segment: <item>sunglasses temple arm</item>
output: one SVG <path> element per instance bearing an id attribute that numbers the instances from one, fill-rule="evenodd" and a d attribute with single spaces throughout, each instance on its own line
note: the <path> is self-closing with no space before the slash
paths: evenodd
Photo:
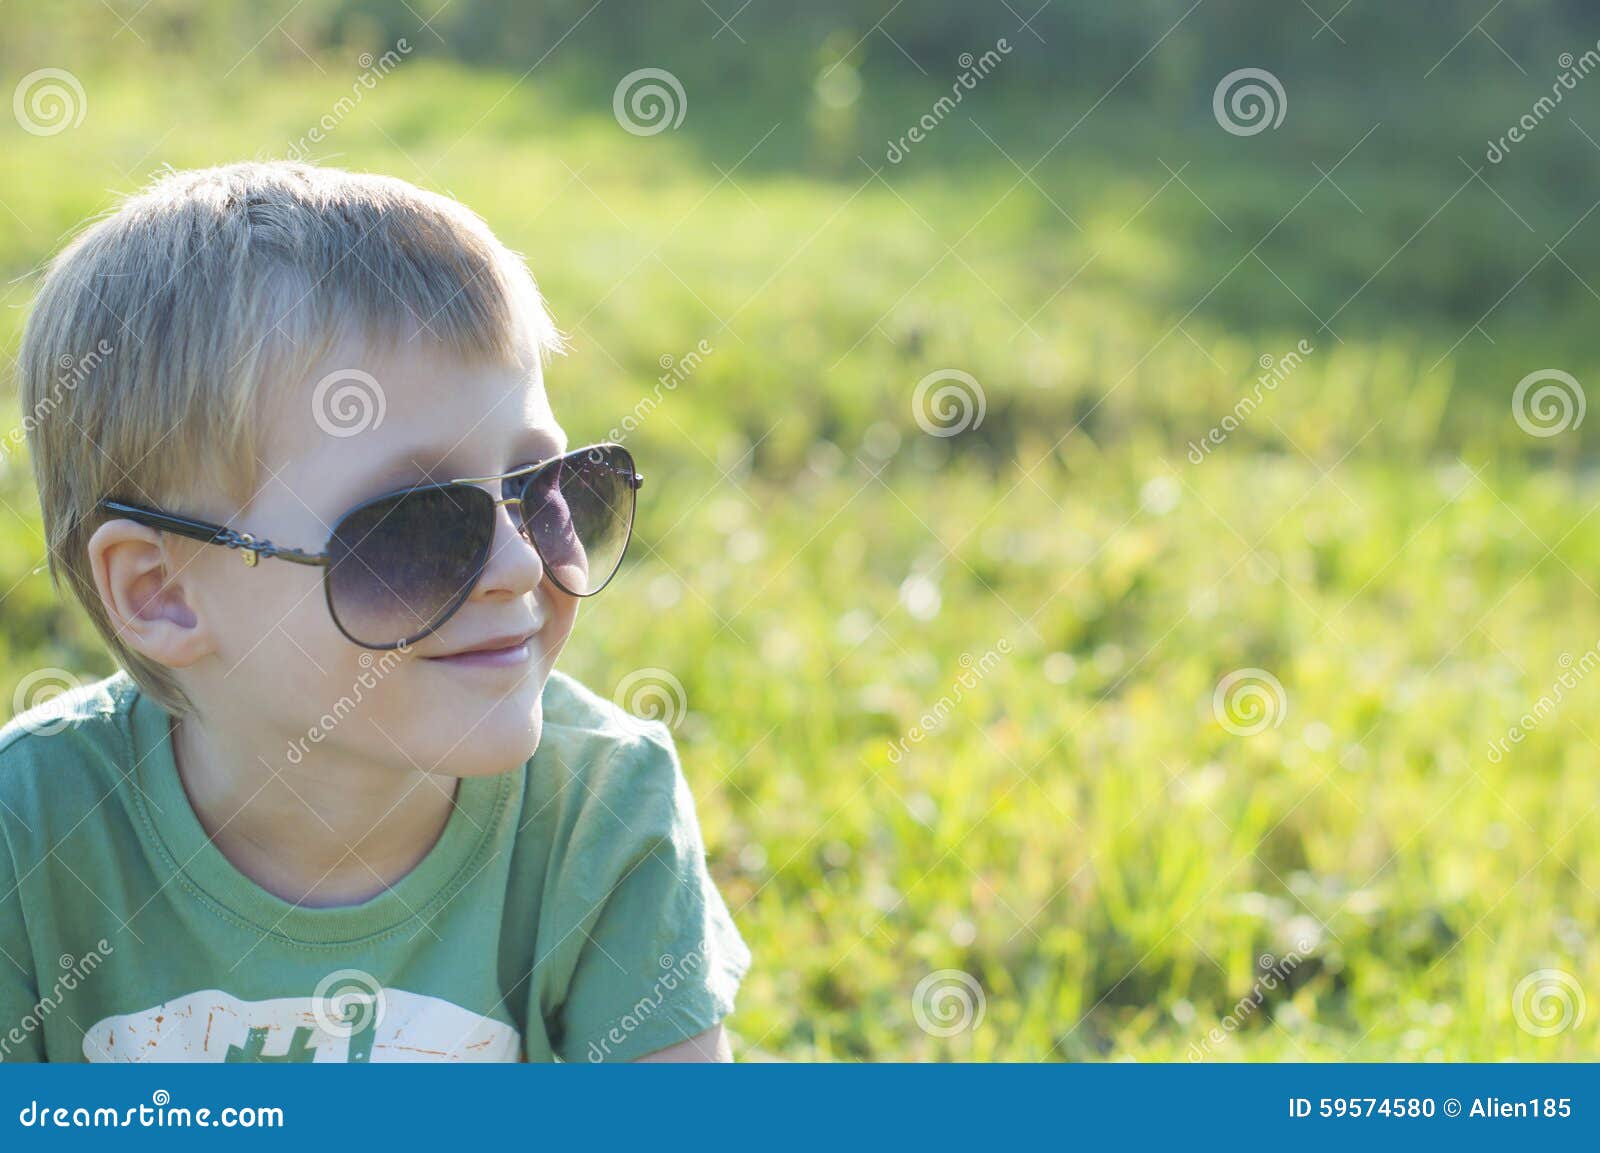
<path id="1" fill-rule="evenodd" d="M 189 539 L 243 551 L 246 565 L 254 565 L 261 555 L 310 566 L 326 566 L 327 554 L 313 554 L 276 545 L 269 541 L 216 524 L 178 516 L 139 506 L 111 500 L 103 500 L 98 507 L 110 516 L 123 518 Z"/>

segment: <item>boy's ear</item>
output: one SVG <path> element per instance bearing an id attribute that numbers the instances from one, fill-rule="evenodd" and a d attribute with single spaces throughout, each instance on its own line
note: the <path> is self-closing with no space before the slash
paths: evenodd
<path id="1" fill-rule="evenodd" d="M 98 527 L 86 546 L 95 583 L 113 629 L 126 645 L 158 663 L 174 668 L 189 666 L 213 650 L 207 625 L 191 604 L 181 571 L 175 571 L 174 550 L 159 531 L 128 520 L 115 518 Z"/>

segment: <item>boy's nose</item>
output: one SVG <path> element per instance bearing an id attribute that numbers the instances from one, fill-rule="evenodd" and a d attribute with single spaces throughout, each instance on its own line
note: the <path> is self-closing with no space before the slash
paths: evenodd
<path id="1" fill-rule="evenodd" d="M 490 555 L 474 595 L 486 595 L 498 592 L 521 595 L 537 589 L 543 580 L 544 568 L 539 554 L 522 530 L 520 504 L 514 498 L 497 502 L 495 533 Z"/>

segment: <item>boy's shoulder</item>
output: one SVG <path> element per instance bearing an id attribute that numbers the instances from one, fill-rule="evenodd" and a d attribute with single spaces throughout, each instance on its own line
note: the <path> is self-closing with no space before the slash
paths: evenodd
<path id="1" fill-rule="evenodd" d="M 0 795 L 20 777 L 50 765 L 51 772 L 62 772 L 62 767 L 77 763 L 91 769 L 111 768 L 131 751 L 130 712 L 139 690 L 130 675 L 119 670 L 102 680 L 80 683 L 57 667 L 24 677 L 15 695 L 22 699 L 38 695 L 37 687 L 54 681 L 71 685 L 23 710 L 0 727 Z"/>
<path id="2" fill-rule="evenodd" d="M 676 753 L 669 727 L 660 720 L 642 718 L 599 694 L 573 676 L 554 669 L 549 677 L 543 696 L 544 722 L 540 750 L 574 755 L 587 768 L 601 767 L 616 760 L 659 764 L 662 760 L 675 761 Z"/>
<path id="3" fill-rule="evenodd" d="M 669 727 L 663 721 L 638 717 L 569 675 L 553 670 L 543 695 L 544 723 L 539 748 L 527 765 L 529 800 L 536 809 L 550 808 L 575 818 L 586 811 L 585 823 L 614 819 L 629 825 L 652 813 L 660 816 L 664 832 L 686 799 L 680 762 Z"/>
<path id="4" fill-rule="evenodd" d="M 38 830 L 48 810 L 78 810 L 80 814 L 103 800 L 133 769 L 130 709 L 139 692 L 130 675 L 121 671 L 97 681 L 77 684 L 18 713 L 0 729 L 0 826 L 19 822 L 24 830 Z M 58 683 L 70 679 L 58 670 L 47 670 Z M 18 697 L 25 699 L 30 694 L 19 686 Z M 48 678 L 34 674 L 40 685 Z"/>

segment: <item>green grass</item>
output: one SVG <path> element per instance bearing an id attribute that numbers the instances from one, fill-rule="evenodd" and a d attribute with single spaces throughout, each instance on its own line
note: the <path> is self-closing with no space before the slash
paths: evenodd
<path id="1" fill-rule="evenodd" d="M 689 701 L 676 731 L 719 879 L 757 958 L 732 1024 L 745 1050 L 787 1058 L 1182 1059 L 1258 985 L 1260 956 L 1302 958 L 1214 1058 L 1574 1058 L 1592 1053 L 1592 1025 L 1544 1039 L 1516 1026 L 1512 992 L 1525 973 L 1558 967 L 1600 997 L 1593 718 L 1600 684 L 1579 683 L 1568 703 L 1497 764 L 1486 749 L 1600 638 L 1594 480 L 1578 467 L 1581 430 L 1535 442 L 1510 419 L 1510 387 L 1537 367 L 1592 368 L 1587 293 L 1550 260 L 1476 333 L 1470 326 L 1588 205 L 1541 187 L 1533 160 L 1497 190 L 1537 223 L 1531 240 L 1475 181 L 1367 285 L 1363 284 L 1468 176 L 1448 152 L 1407 164 L 1408 134 L 1376 135 L 1338 176 L 1359 210 L 1316 179 L 1370 127 L 1359 108 L 1298 141 L 1225 138 L 1204 118 L 1163 136 L 1160 118 L 1111 103 L 1028 181 L 968 123 L 951 120 L 906 165 L 881 172 L 881 143 L 928 106 L 923 90 L 873 91 L 870 116 L 703 100 L 685 132 L 633 138 L 567 73 L 539 83 L 415 60 L 339 127 L 322 156 L 456 194 L 527 257 L 576 349 L 549 377 L 555 409 L 577 442 L 602 435 L 650 391 L 662 357 L 714 348 L 630 439 L 648 474 L 637 550 L 616 595 L 584 608 L 565 666 L 605 694 L 636 668 L 669 669 Z M 43 140 L 5 130 L 0 252 L 9 284 L 3 336 L 13 350 L 36 267 L 66 232 L 152 170 L 279 153 L 348 88 L 347 78 L 287 66 L 272 73 L 173 68 L 160 85 L 127 68 L 85 76 L 93 112 L 79 129 Z M 46 664 L 102 673 L 107 659 L 48 589 L 24 460 L 9 456 L 0 475 L 0 663 L 8 684 Z M 912 417 L 912 389 L 943 367 L 971 372 L 985 389 L 984 423 L 952 438 L 927 436 Z M 1279 678 L 1287 703 L 1278 726 L 1240 737 L 1217 723 L 1212 691 L 1230 671 L 1253 666 Z M 939 969 L 964 970 L 985 992 L 983 1025 L 946 1039 L 917 1026 L 917 982 Z M 1261 354 L 1279 356 L 1304 338 L 1316 349 L 1227 442 L 1196 466 L 1185 453 L 1249 391 Z M 1025 93 L 972 115 L 1027 167 L 1082 107 L 1025 116 Z M 1006 651 L 927 738 L 894 759 L 890 747 L 1002 641 Z"/>

